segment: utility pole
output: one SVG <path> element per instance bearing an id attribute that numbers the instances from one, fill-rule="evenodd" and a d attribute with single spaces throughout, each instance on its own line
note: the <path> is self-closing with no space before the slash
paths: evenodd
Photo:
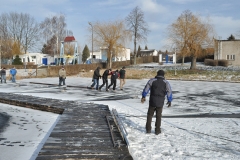
<path id="1" fill-rule="evenodd" d="M 1 56 L 2 49 L 1 51 L 2 43 L 2 35 L 0 38 L 1 41 L 0 46 L 0 70 L 2 68 L 1 66 L 2 56 L 1 58 L 2 54 Z"/>
<path id="2" fill-rule="evenodd" d="M 177 62 L 176 53 L 176 47 L 175 49 L 175 77 L 177 75 L 176 70 L 176 60 Z"/>
<path id="3" fill-rule="evenodd" d="M 91 22 L 88 22 L 89 24 L 92 28 L 92 54 L 91 63 L 93 63 L 93 27 Z"/>
<path id="4" fill-rule="evenodd" d="M 218 56 L 217 60 L 221 59 L 220 58 L 220 56 L 221 50 L 220 52 L 221 48 L 221 36 L 219 36 L 219 40 L 218 43 L 219 41 L 218 46 L 219 44 L 218 49 Z"/>
<path id="5" fill-rule="evenodd" d="M 26 71 L 26 65 L 27 61 L 26 52 L 27 48 L 26 50 L 27 46 L 27 36 L 26 36 L 25 49 L 25 73 Z"/>
<path id="6" fill-rule="evenodd" d="M 2 45 L 0 43 L 0 70 L 2 68 L 1 65 L 2 58 L 1 57 L 1 49 Z"/>

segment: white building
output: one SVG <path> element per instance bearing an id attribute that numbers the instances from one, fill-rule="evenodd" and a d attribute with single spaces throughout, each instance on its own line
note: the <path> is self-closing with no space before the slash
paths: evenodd
<path id="1" fill-rule="evenodd" d="M 23 63 L 28 62 L 26 63 L 31 62 L 35 65 L 48 65 L 53 62 L 54 62 L 54 58 L 48 55 L 49 54 L 35 53 L 28 53 L 20 55 L 19 54 L 19 59 L 20 57 Z"/>
<path id="2" fill-rule="evenodd" d="M 90 58 L 97 59 L 102 59 L 102 55 L 100 50 L 99 52 L 92 52 L 94 53 L 90 52 L 90 57 L 87 59 L 92 59 Z"/>
<path id="3" fill-rule="evenodd" d="M 113 61 L 125 61 L 130 60 L 130 49 L 129 48 L 125 48 L 122 50 L 123 51 L 117 54 L 113 57 Z"/>
<path id="4" fill-rule="evenodd" d="M 94 62 L 99 62 L 99 61 L 104 62 L 108 61 L 107 60 L 107 54 L 108 48 L 106 47 L 101 47 L 99 52 L 93 52 L 93 56 L 91 51 L 90 54 L 90 58 L 89 56 L 88 60 L 92 60 L 90 59 L 93 58 Z M 115 56 L 112 57 L 112 61 L 123 61 L 130 60 L 130 49 L 128 48 L 123 49 L 121 52 L 118 53 L 114 53 L 113 55 Z M 96 61 L 97 59 L 98 61 Z"/>
<path id="5" fill-rule="evenodd" d="M 148 49 L 150 50 L 140 50 L 140 54 L 141 58 L 143 56 L 158 56 L 158 54 L 157 50 L 153 49 Z"/>
<path id="6" fill-rule="evenodd" d="M 231 65 L 236 66 L 240 66 L 240 40 L 215 40 L 214 56 L 214 60 L 228 60 L 230 66 Z"/>

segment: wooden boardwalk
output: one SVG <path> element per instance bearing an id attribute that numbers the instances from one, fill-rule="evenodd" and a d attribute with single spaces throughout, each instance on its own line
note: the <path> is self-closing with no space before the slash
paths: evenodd
<path id="1" fill-rule="evenodd" d="M 81 159 L 101 159 L 105 160 L 107 159 L 111 160 L 118 159 L 131 160 L 132 158 L 129 153 L 128 148 L 119 131 L 113 119 L 108 106 L 90 103 L 77 103 L 73 101 L 64 101 L 53 99 L 42 98 L 30 96 L 12 94 L 0 93 L 0 102 L 25 107 L 47 111 L 62 114 L 58 122 L 40 151 L 36 160 L 66 159 L 70 160 Z"/>

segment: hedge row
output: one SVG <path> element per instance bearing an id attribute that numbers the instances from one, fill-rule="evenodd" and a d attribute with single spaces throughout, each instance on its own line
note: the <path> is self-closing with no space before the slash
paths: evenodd
<path id="1" fill-rule="evenodd" d="M 205 65 L 212 66 L 221 66 L 228 67 L 229 65 L 229 64 L 228 60 L 217 60 L 209 59 L 205 59 L 204 62 Z"/>

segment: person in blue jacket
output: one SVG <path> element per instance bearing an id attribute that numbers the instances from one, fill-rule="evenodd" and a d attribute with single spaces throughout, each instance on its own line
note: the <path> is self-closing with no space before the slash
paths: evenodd
<path id="1" fill-rule="evenodd" d="M 171 87 L 168 81 L 166 80 L 165 79 L 163 70 L 159 70 L 156 77 L 149 80 L 143 90 L 142 95 L 141 102 L 144 103 L 146 99 L 146 96 L 150 90 L 149 108 L 148 109 L 147 116 L 146 129 L 146 133 L 151 133 L 151 124 L 154 113 L 156 110 L 155 134 L 157 135 L 161 133 L 161 121 L 163 106 L 164 106 L 165 96 L 166 96 L 168 101 L 167 103 L 169 108 L 171 106 L 172 98 L 172 92 Z"/>
<path id="2" fill-rule="evenodd" d="M 14 82 L 16 82 L 16 77 L 17 71 L 14 66 L 10 71 L 10 73 L 12 77 L 12 82 L 16 83 Z"/>

